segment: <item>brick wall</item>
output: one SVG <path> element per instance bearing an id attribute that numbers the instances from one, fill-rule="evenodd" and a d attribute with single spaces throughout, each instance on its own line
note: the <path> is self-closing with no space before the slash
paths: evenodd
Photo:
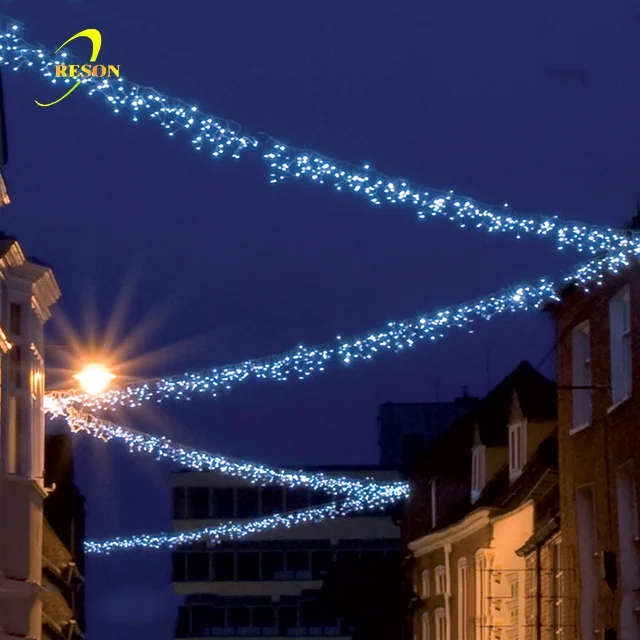
<path id="1" fill-rule="evenodd" d="M 594 491 L 597 551 L 615 551 L 620 575 L 617 523 L 616 473 L 619 467 L 631 459 L 640 461 L 640 315 L 640 268 L 634 267 L 615 279 L 611 279 L 587 296 L 574 288 L 552 311 L 556 319 L 557 345 L 559 448 L 561 507 L 563 542 L 567 558 L 572 558 L 576 569 L 574 579 L 566 578 L 567 594 L 576 604 L 580 602 L 581 584 L 577 548 L 576 488 L 591 483 Z M 610 390 L 609 301 L 625 284 L 629 284 L 631 297 L 632 393 L 630 400 L 612 409 Z M 590 324 L 591 368 L 592 386 L 601 388 L 592 391 L 592 425 L 572 435 L 572 392 L 561 387 L 572 386 L 571 331 L 586 319 Z M 598 585 L 597 627 L 616 629 L 620 639 L 619 626 L 620 591 L 601 579 Z M 577 605 L 563 640 L 580 640 L 580 611 Z M 640 481 L 640 465 L 636 461 L 635 470 L 636 492 Z"/>

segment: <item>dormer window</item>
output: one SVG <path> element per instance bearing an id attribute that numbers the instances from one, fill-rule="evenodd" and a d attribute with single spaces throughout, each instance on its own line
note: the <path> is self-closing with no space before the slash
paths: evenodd
<path id="1" fill-rule="evenodd" d="M 510 482 L 518 478 L 521 473 L 526 463 L 526 423 L 520 422 L 509 426 L 509 470 Z"/>
<path id="2" fill-rule="evenodd" d="M 479 498 L 484 488 L 486 475 L 486 447 L 483 445 L 476 445 L 472 451 L 472 471 L 471 494 L 471 499 L 473 503 Z"/>

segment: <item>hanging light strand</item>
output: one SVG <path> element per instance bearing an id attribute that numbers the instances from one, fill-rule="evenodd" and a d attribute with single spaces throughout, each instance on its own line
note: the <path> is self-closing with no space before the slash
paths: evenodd
<path id="1" fill-rule="evenodd" d="M 79 62 L 65 51 L 52 54 L 43 47 L 28 43 L 22 36 L 23 26 L 15 20 L 0 17 L 0 62 L 15 71 L 32 68 L 53 85 L 66 87 L 78 81 L 89 96 L 101 97 L 116 114 L 127 113 L 135 123 L 145 118 L 157 123 L 173 138 L 176 134 L 186 134 L 193 149 L 215 158 L 229 155 L 239 159 L 246 151 L 259 149 L 269 169 L 271 183 L 294 179 L 330 185 L 338 192 L 346 191 L 366 199 L 371 205 L 398 204 L 410 206 L 421 220 L 433 216 L 446 219 L 462 227 L 482 229 L 490 233 L 508 233 L 516 236 L 533 235 L 553 239 L 559 249 L 570 247 L 594 254 L 604 251 L 628 251 L 640 244 L 637 234 L 595 225 L 563 221 L 555 215 L 523 215 L 511 211 L 508 205 L 492 206 L 450 191 L 433 189 L 417 185 L 406 179 L 388 176 L 366 164 L 362 166 L 334 159 L 320 153 L 287 145 L 269 135 L 255 132 L 233 121 L 202 112 L 198 106 L 165 95 L 155 89 L 141 86 L 121 78 L 60 78 L 55 75 L 55 65 Z"/>
<path id="2" fill-rule="evenodd" d="M 225 541 L 241 539 L 251 535 L 271 530 L 321 522 L 330 519 L 334 519 L 358 512 L 367 512 L 374 516 L 377 512 L 383 514 L 383 510 L 397 502 L 398 498 L 390 496 L 387 501 L 374 504 L 369 504 L 362 500 L 350 498 L 342 502 L 284 514 L 277 514 L 245 523 L 228 523 L 196 530 L 174 533 L 145 534 L 102 540 L 89 540 L 84 543 L 85 553 L 107 555 L 113 552 L 143 548 L 148 549 L 171 549 L 201 543 L 213 546 Z"/>
<path id="3" fill-rule="evenodd" d="M 639 255 L 639 249 L 631 252 L 611 253 L 577 266 L 570 271 L 555 284 L 551 279 L 543 278 L 531 283 L 509 288 L 461 305 L 446 308 L 408 320 L 390 322 L 384 327 L 360 336 L 347 339 L 337 338 L 332 344 L 316 347 L 300 346 L 281 355 L 179 375 L 143 381 L 123 387 L 114 387 L 94 396 L 76 390 L 54 391 L 45 396 L 45 409 L 52 414 L 61 414 L 69 407 L 81 405 L 85 411 L 115 409 L 120 406 L 137 407 L 150 401 L 186 400 L 196 395 L 214 396 L 250 379 L 284 381 L 294 378 L 303 379 L 322 372 L 334 360 L 346 365 L 370 360 L 384 352 L 401 353 L 424 340 L 436 341 L 453 329 L 464 329 L 473 333 L 475 323 L 509 313 L 534 310 L 546 301 L 558 299 L 558 291 L 569 283 L 576 283 L 585 288 L 592 284 L 600 284 L 607 274 L 616 274 Z"/>
<path id="4" fill-rule="evenodd" d="M 403 482 L 385 483 L 378 483 L 371 479 L 358 480 L 302 471 L 293 471 L 240 461 L 177 444 L 164 437 L 147 434 L 94 416 L 70 407 L 66 409 L 60 408 L 58 413 L 63 415 L 71 431 L 75 433 L 84 432 L 105 442 L 114 441 L 123 442 L 133 452 L 153 455 L 159 460 L 167 460 L 194 471 L 215 471 L 225 475 L 236 477 L 261 486 L 278 485 L 291 488 L 306 487 L 312 490 L 325 492 L 333 496 L 345 495 L 371 502 L 379 499 L 384 500 L 389 496 L 406 497 L 409 493 L 409 485 Z"/>

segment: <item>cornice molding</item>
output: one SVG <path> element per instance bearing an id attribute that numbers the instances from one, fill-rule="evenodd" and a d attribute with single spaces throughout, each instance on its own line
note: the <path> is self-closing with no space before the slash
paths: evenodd
<path id="1" fill-rule="evenodd" d="M 451 545 L 480 530 L 491 525 L 491 516 L 494 510 L 486 508 L 481 508 L 474 511 L 460 521 L 451 526 L 410 542 L 408 546 L 415 558 L 420 557 L 432 551 L 442 548 L 447 544 Z"/>

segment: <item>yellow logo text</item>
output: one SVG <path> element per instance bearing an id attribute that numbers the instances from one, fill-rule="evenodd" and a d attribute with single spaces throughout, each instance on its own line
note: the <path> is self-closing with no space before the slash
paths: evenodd
<path id="1" fill-rule="evenodd" d="M 56 78 L 73 78 L 77 77 L 81 78 L 96 77 L 100 78 L 113 76 L 120 77 L 120 65 L 84 64 L 80 65 L 76 64 L 56 64 Z M 75 39 L 82 37 L 88 38 L 92 44 L 92 51 L 90 59 L 90 63 L 95 63 L 97 59 L 102 43 L 102 37 L 100 32 L 95 29 L 86 29 L 74 35 L 61 45 L 56 51 L 57 52 Z M 78 80 L 65 94 L 56 101 L 46 104 L 35 101 L 38 106 L 45 107 L 50 107 L 60 102 L 76 89 L 82 81 Z"/>

